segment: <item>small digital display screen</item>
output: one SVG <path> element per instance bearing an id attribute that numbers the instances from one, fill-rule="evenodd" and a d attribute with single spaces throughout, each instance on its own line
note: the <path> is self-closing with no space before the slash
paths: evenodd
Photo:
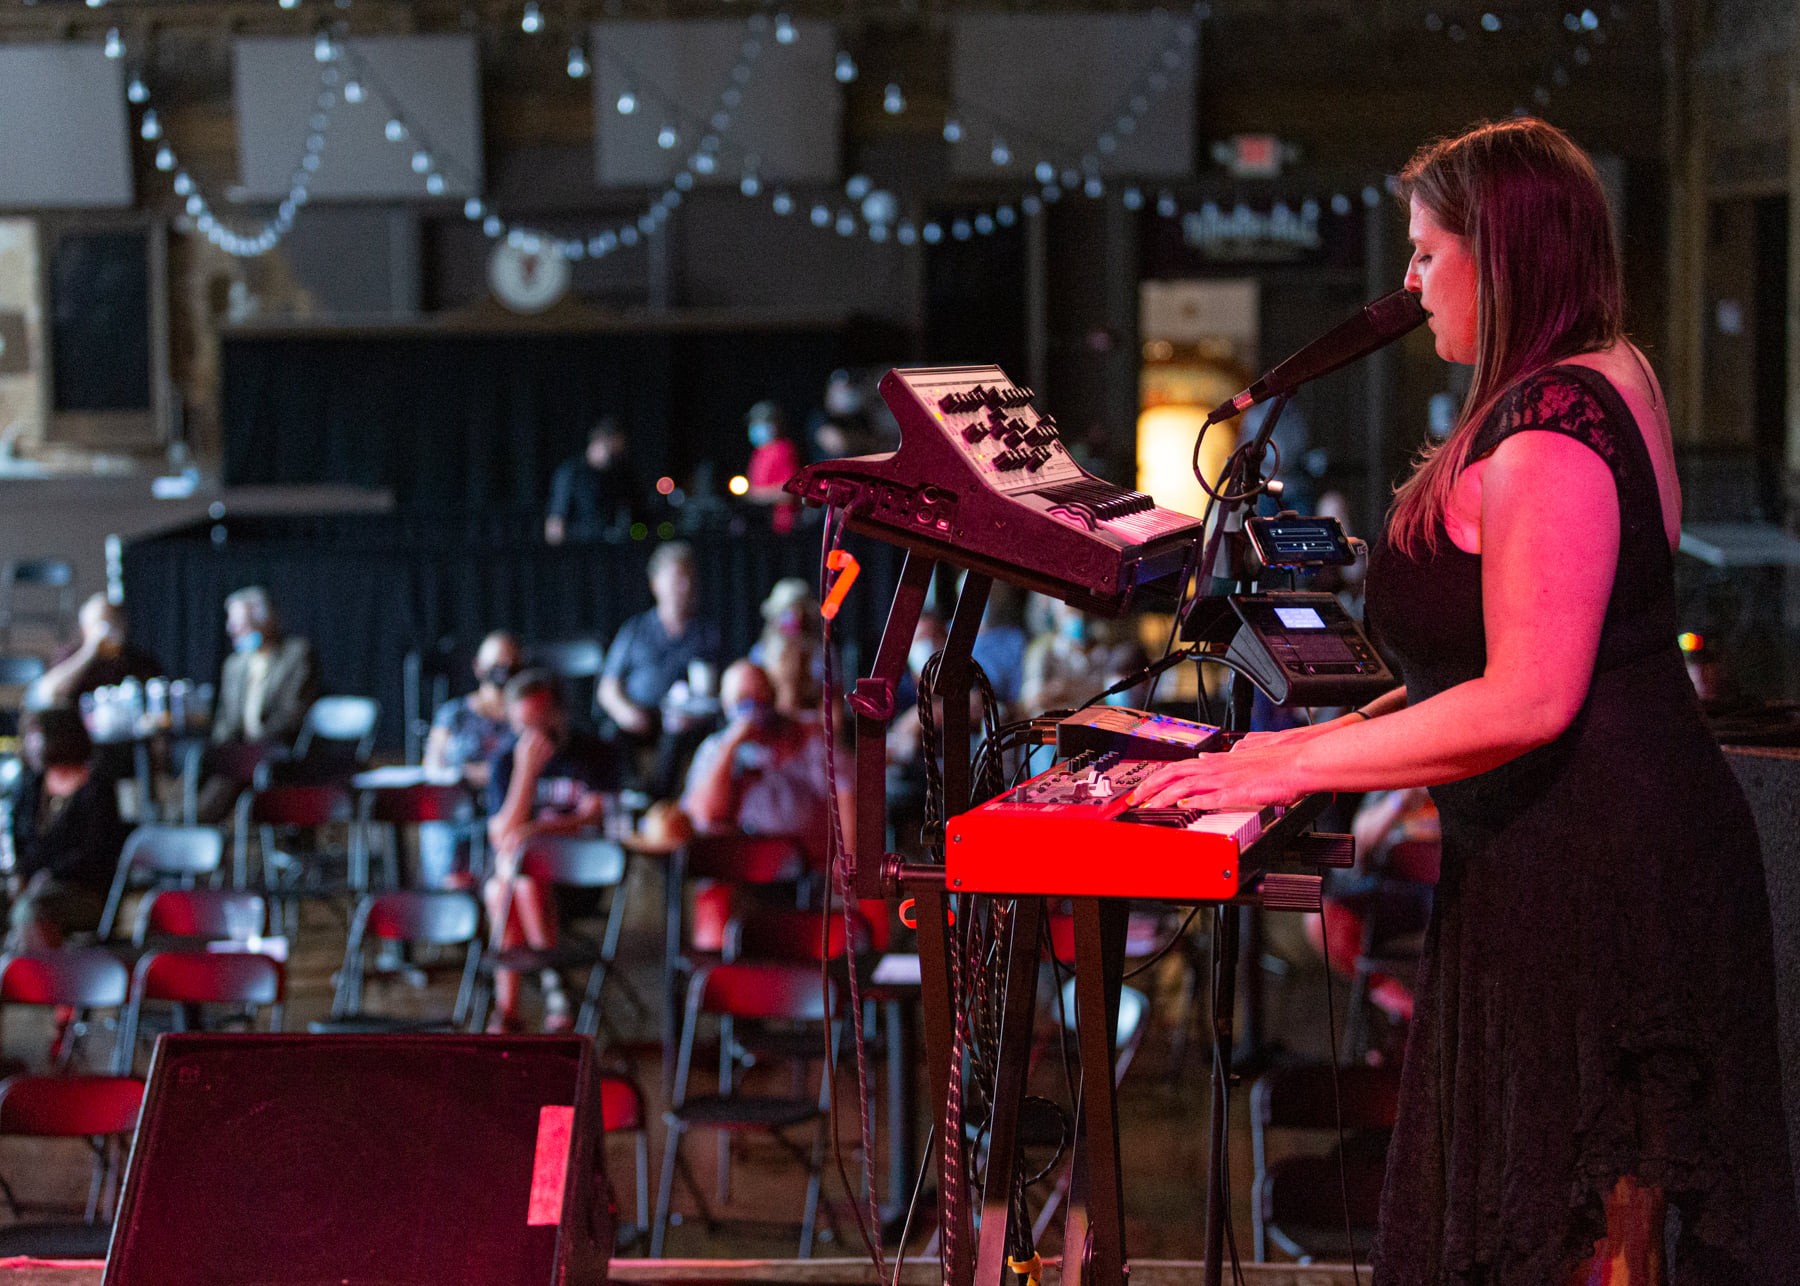
<path id="1" fill-rule="evenodd" d="M 1337 543 L 1332 529 L 1323 524 L 1286 522 L 1269 524 L 1267 529 L 1276 550 L 1285 554 L 1328 554 L 1334 551 Z"/>
<path id="2" fill-rule="evenodd" d="M 1282 626 L 1288 629 L 1303 630 L 1314 630 L 1327 628 L 1325 622 L 1317 610 L 1310 607 L 1276 607 L 1274 611 Z"/>

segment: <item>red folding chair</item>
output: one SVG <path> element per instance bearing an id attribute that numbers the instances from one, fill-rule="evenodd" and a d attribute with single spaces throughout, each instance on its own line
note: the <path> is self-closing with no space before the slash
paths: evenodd
<path id="1" fill-rule="evenodd" d="M 204 939 L 242 942 L 265 932 L 267 912 L 266 901 L 259 893 L 235 890 L 200 888 L 154 891 L 140 903 L 132 934 L 132 945 L 141 948 L 160 939 Z"/>
<path id="2" fill-rule="evenodd" d="M 174 886 L 193 888 L 198 879 L 211 879 L 220 870 L 224 848 L 223 834 L 215 828 L 198 826 L 146 825 L 135 828 L 125 841 L 97 930 L 97 940 L 104 942 L 112 935 L 119 909 L 133 876 L 147 876 L 157 887 Z"/>
<path id="3" fill-rule="evenodd" d="M 102 1208 L 102 1199 L 121 1161 L 119 1140 L 135 1130 L 144 1086 L 138 1079 L 113 1076 L 45 1076 L 19 1075 L 0 1083 L 0 1136 L 75 1139 L 85 1140 L 93 1155 L 93 1169 L 84 1217 L 85 1225 L 94 1225 Z M 0 1188 L 16 1218 L 22 1208 L 10 1183 L 0 1177 Z"/>
<path id="4" fill-rule="evenodd" d="M 473 1002 L 481 954 L 481 907 L 473 894 L 462 890 L 394 890 L 365 897 L 354 914 L 329 1020 L 308 1025 L 312 1032 L 357 1032 L 459 1030 L 467 1023 Z M 379 944 L 418 947 L 464 947 L 459 988 L 449 1019 L 369 1013 L 364 1006 L 368 949 Z"/>
<path id="5" fill-rule="evenodd" d="M 616 1229 L 615 1240 L 617 1247 L 629 1246 L 647 1239 L 650 1234 L 650 1179 L 647 1116 L 642 1092 L 633 1079 L 621 1073 L 603 1071 L 599 1078 L 602 1118 L 605 1135 L 610 1139 L 624 1135 L 632 1137 L 633 1147 L 636 1224 Z"/>
<path id="6" fill-rule="evenodd" d="M 132 981 L 131 996 L 121 1023 L 119 1070 L 129 1071 L 135 1063 L 135 1048 L 146 1002 L 168 1004 L 173 1030 L 204 1029 L 205 1007 L 230 1007 L 229 1020 L 254 1024 L 257 1010 L 267 1010 L 269 1031 L 280 1031 L 285 997 L 285 971 L 281 963 L 266 955 L 240 951 L 171 950 L 152 952 L 138 962 Z"/>
<path id="7" fill-rule="evenodd" d="M 826 1150 L 831 1077 L 822 1072 L 815 1096 L 750 1095 L 727 1090 L 699 1096 L 689 1095 L 689 1077 L 698 1028 L 709 1019 L 721 1024 L 721 1045 L 730 1046 L 729 1023 L 738 1019 L 816 1024 L 825 1029 L 824 1040 L 837 1040 L 836 989 L 812 966 L 777 963 L 730 963 L 704 968 L 690 981 L 671 1106 L 664 1116 L 667 1139 L 650 1255 L 662 1256 L 677 1169 L 709 1225 L 714 1222 L 696 1183 L 680 1157 L 680 1143 L 689 1129 L 766 1133 L 806 1167 L 808 1177 L 798 1257 L 810 1258 L 820 1201 L 822 1168 Z M 814 1127 L 810 1153 L 788 1139 L 782 1131 L 809 1124 Z"/>
<path id="8" fill-rule="evenodd" d="M 71 948 L 52 952 L 22 953 L 0 959 L 0 1009 L 19 1005 L 65 1007 L 72 1012 L 68 1023 L 49 1050 L 49 1064 L 62 1071 L 72 1063 L 78 1039 L 84 1033 L 88 1014 L 94 1009 L 110 1009 L 121 1016 L 127 1005 L 130 978 L 126 966 L 111 953 L 95 948 Z"/>

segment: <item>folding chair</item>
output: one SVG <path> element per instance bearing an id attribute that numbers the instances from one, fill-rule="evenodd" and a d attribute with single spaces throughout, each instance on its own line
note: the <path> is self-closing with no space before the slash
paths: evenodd
<path id="1" fill-rule="evenodd" d="M 0 635 L 10 642 L 14 630 L 21 624 L 40 625 L 50 637 L 61 638 L 67 635 L 75 617 L 74 574 L 72 563 L 60 558 L 9 559 L 0 578 Z"/>
<path id="2" fill-rule="evenodd" d="M 547 948 L 503 947 L 505 926 L 511 911 L 511 887 L 499 922 L 491 925 L 492 947 L 479 965 L 483 979 L 475 1014 L 476 1024 L 486 1023 L 493 972 L 508 968 L 528 977 L 550 970 L 588 969 L 588 977 L 574 1027 L 575 1034 L 593 1036 L 597 1032 L 603 987 L 615 960 L 623 922 L 624 900 L 622 890 L 630 857 L 618 843 L 608 839 L 552 837 L 531 841 L 520 858 L 518 874 L 551 887 L 592 892 L 611 889 L 602 937 L 598 941 L 573 931 L 567 923 L 558 926 L 558 942 Z"/>
<path id="3" fill-rule="evenodd" d="M 168 883 L 191 889 L 199 878 L 211 879 L 220 870 L 224 849 L 223 834 L 214 827 L 147 825 L 132 830 L 123 847 L 96 934 L 102 943 L 111 937 L 123 898 L 134 875 L 147 875 L 158 886 Z"/>
<path id="4" fill-rule="evenodd" d="M 1266 1262 L 1271 1244 L 1302 1262 L 1348 1260 L 1352 1247 L 1345 1244 L 1345 1222 L 1350 1222 L 1355 1251 L 1363 1255 L 1375 1231 L 1388 1142 L 1397 1114 L 1400 1075 L 1398 1066 L 1338 1065 L 1335 1089 L 1331 1064 L 1304 1064 L 1272 1070 L 1253 1083 L 1250 1099 L 1254 1174 L 1252 1217 L 1255 1261 Z M 1285 1132 L 1330 1140 L 1327 1147 L 1271 1160 L 1271 1135 Z M 1337 1144 L 1340 1094 L 1344 1145 Z"/>
<path id="5" fill-rule="evenodd" d="M 679 1034 L 681 979 L 699 968 L 722 959 L 725 929 L 736 911 L 742 909 L 742 890 L 795 885 L 807 875 L 806 857 L 798 841 L 792 836 L 750 835 L 737 831 L 694 835 L 665 863 L 665 949 L 662 1004 L 663 1073 L 666 1088 L 674 1074 L 674 1050 Z M 685 888 L 689 879 L 714 882 L 696 893 L 692 929 L 686 929 Z"/>
<path id="6" fill-rule="evenodd" d="M 615 1239 L 617 1247 L 630 1246 L 650 1236 L 650 1179 L 647 1116 L 642 1092 L 633 1079 L 619 1072 L 602 1072 L 599 1077 L 601 1109 L 604 1131 L 608 1138 L 630 1135 L 633 1143 L 636 1224 L 616 1228 Z"/>
<path id="7" fill-rule="evenodd" d="M 1414 977 L 1425 936 L 1416 916 L 1425 890 L 1436 885 L 1441 863 L 1441 841 L 1414 839 L 1397 842 L 1369 862 L 1373 885 L 1366 898 L 1346 1020 L 1345 1047 L 1348 1057 L 1359 1058 L 1369 1050 L 1372 985 L 1383 976 L 1410 981 Z"/>
<path id="8" fill-rule="evenodd" d="M 474 799 L 463 785 L 427 783 L 395 788 L 388 787 L 365 789 L 360 793 L 357 815 L 363 849 L 372 859 L 378 850 L 386 868 L 388 886 L 400 888 L 400 831 L 429 823 L 451 824 L 468 833 L 474 846 L 470 869 L 479 878 L 483 871 L 484 827 L 473 824 L 477 813 Z"/>
<path id="9" fill-rule="evenodd" d="M 0 1008 L 18 1005 L 68 1007 L 74 1014 L 66 1030 L 52 1045 L 48 1062 L 59 1071 L 71 1066 L 77 1042 L 85 1030 L 86 1013 L 95 1009 L 111 1009 L 122 1015 L 128 1003 L 129 975 L 125 965 L 111 953 L 95 948 L 69 948 L 58 951 L 16 954 L 0 959 Z"/>
<path id="10" fill-rule="evenodd" d="M 113 1076 L 43 1076 L 19 1075 L 0 1083 L 0 1137 L 84 1139 L 93 1154 L 93 1172 L 82 1226 L 92 1228 L 102 1256 L 105 1252 L 104 1227 L 96 1223 L 102 1208 L 102 1200 L 122 1158 L 119 1140 L 135 1131 L 144 1086 L 138 1079 Z M 38 1225 L 37 1238 L 58 1238 L 62 1244 L 82 1244 L 73 1224 Z M 16 1217 L 22 1208 L 10 1184 L 0 1177 L 0 1189 Z"/>
<path id="11" fill-rule="evenodd" d="M 266 901 L 261 895 L 250 891 L 200 888 L 153 891 L 140 903 L 132 932 L 132 946 L 139 948 L 154 944 L 160 939 L 201 939 L 242 942 L 261 934 L 266 926 Z"/>
<path id="12" fill-rule="evenodd" d="M 680 1158 L 680 1142 L 690 1128 L 734 1132 L 765 1131 L 807 1168 L 808 1178 L 798 1257 L 810 1258 L 820 1200 L 822 1167 L 826 1149 L 831 1076 L 821 1073 L 817 1096 L 780 1096 L 721 1093 L 690 1097 L 688 1084 L 698 1026 L 709 1017 L 721 1023 L 721 1048 L 730 1047 L 729 1022 L 739 1019 L 821 1024 L 831 1042 L 837 1041 L 836 990 L 813 966 L 772 963 L 739 963 L 713 965 L 698 972 L 689 985 L 673 1095 L 665 1118 L 667 1141 L 650 1254 L 655 1258 L 663 1254 L 677 1168 L 709 1224 L 713 1221 L 698 1187 Z M 785 1137 L 781 1131 L 811 1123 L 815 1129 L 810 1154 Z"/>
<path id="13" fill-rule="evenodd" d="M 255 1010 L 268 1010 L 268 1031 L 280 1031 L 285 997 L 285 970 L 280 962 L 259 953 L 168 950 L 144 955 L 134 971 L 130 999 L 121 1023 L 119 1069 L 127 1072 L 134 1066 L 136 1039 L 143 1022 L 143 1007 L 146 1001 L 171 1005 L 171 1023 L 174 1030 L 204 1029 L 202 1006 L 230 1006 L 235 1011 L 231 1020 L 255 1023 Z"/>
<path id="14" fill-rule="evenodd" d="M 458 1031 L 467 1023 L 477 983 L 481 949 L 481 907 L 473 894 L 465 891 L 436 890 L 432 891 L 397 890 L 364 897 L 354 913 L 329 1020 L 309 1024 L 310 1032 Z M 439 947 L 461 945 L 466 951 L 453 1011 L 448 1020 L 372 1014 L 363 1008 L 368 949 L 372 943 Z"/>
<path id="15" fill-rule="evenodd" d="M 257 835 L 263 887 L 267 894 L 278 901 L 283 929 L 292 937 L 298 928 L 297 897 L 332 897 L 366 889 L 366 866 L 356 832 L 350 795 L 342 785 L 284 785 L 244 792 L 238 799 L 235 836 L 233 886 L 240 889 L 249 888 L 249 851 L 251 834 Z M 327 844 L 332 829 L 344 827 L 343 847 L 335 850 Z M 325 879 L 328 868 L 342 865 L 343 879 Z M 291 842 L 309 832 L 311 843 L 304 846 Z"/>

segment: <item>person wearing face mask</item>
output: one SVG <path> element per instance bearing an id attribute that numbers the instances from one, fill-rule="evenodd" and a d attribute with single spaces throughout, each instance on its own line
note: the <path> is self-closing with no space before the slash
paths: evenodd
<path id="1" fill-rule="evenodd" d="M 1030 714 L 1052 709 L 1079 709 L 1112 684 L 1145 664 L 1143 650 L 1120 623 L 1098 620 L 1065 603 L 1052 601 L 1049 614 L 1050 628 L 1036 636 L 1026 649 L 1022 664 L 1020 706 Z M 1128 704 L 1135 690 L 1113 699 Z"/>
<path id="2" fill-rule="evenodd" d="M 222 667 L 205 781 L 197 803 L 200 821 L 220 821 L 229 811 L 240 789 L 252 780 L 257 763 L 290 747 L 318 690 L 313 648 L 306 639 L 285 636 L 267 590 L 257 585 L 236 590 L 225 600 L 226 628 L 232 650 Z"/>
<path id="3" fill-rule="evenodd" d="M 775 686 L 760 666 L 742 659 L 726 669 L 721 686 L 722 701 L 730 722 L 700 745 L 689 772 L 681 806 L 699 829 L 798 836 L 811 854 L 822 856 L 826 850 L 831 801 L 827 777 L 825 735 L 819 721 L 794 719 L 777 708 Z"/>
<path id="4" fill-rule="evenodd" d="M 6 951 L 53 951 L 68 933 L 96 928 L 125 837 L 113 781 L 92 771 L 93 745 L 77 713 L 58 707 L 26 714 L 21 735 L 25 771 L 19 782 L 12 817 L 12 840 L 16 863 L 8 884 L 12 900 Z"/>
<path id="5" fill-rule="evenodd" d="M 498 631 L 488 634 L 479 646 L 472 666 L 478 685 L 470 694 L 447 701 L 437 710 L 421 761 L 428 775 L 435 779 L 456 778 L 479 790 L 487 785 L 490 761 L 511 733 L 507 720 L 505 686 L 520 667 L 521 649 L 514 635 Z M 463 826 L 453 822 L 429 822 L 419 825 L 419 884 L 429 889 L 468 879 L 456 873 Z"/>
<path id="6" fill-rule="evenodd" d="M 749 488 L 745 498 L 753 503 L 770 506 L 770 527 L 779 534 L 793 530 L 799 507 L 798 499 L 783 491 L 784 484 L 799 470 L 801 463 L 798 449 L 788 435 L 783 414 L 776 402 L 765 400 L 753 405 L 746 417 L 747 432 L 753 449 L 746 471 Z"/>
<path id="7" fill-rule="evenodd" d="M 506 713 L 505 685 L 520 670 L 521 650 L 517 639 L 509 633 L 498 631 L 486 635 L 479 646 L 472 667 L 478 686 L 467 695 L 447 701 L 437 710 L 423 754 L 423 765 L 433 776 L 459 775 L 470 787 L 485 787 L 490 760 L 509 734 Z"/>

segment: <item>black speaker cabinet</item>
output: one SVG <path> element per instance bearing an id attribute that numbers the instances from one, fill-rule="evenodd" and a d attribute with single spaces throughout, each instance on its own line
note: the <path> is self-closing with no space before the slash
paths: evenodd
<path id="1" fill-rule="evenodd" d="M 1779 1032 L 1790 1155 L 1800 1161 L 1800 749 L 1727 746 L 1725 750 L 1755 814 L 1760 836 L 1774 935 Z M 1800 1195 L 1800 1166 L 1796 1166 L 1797 1199 Z"/>
<path id="2" fill-rule="evenodd" d="M 433 1035 L 257 1035 L 173 1034 L 158 1041 L 104 1275 L 106 1286 L 441 1286 L 486 1283 L 586 1286 L 605 1282 L 615 1217 L 603 1171 L 602 1125 L 591 1043 L 582 1038 Z"/>

